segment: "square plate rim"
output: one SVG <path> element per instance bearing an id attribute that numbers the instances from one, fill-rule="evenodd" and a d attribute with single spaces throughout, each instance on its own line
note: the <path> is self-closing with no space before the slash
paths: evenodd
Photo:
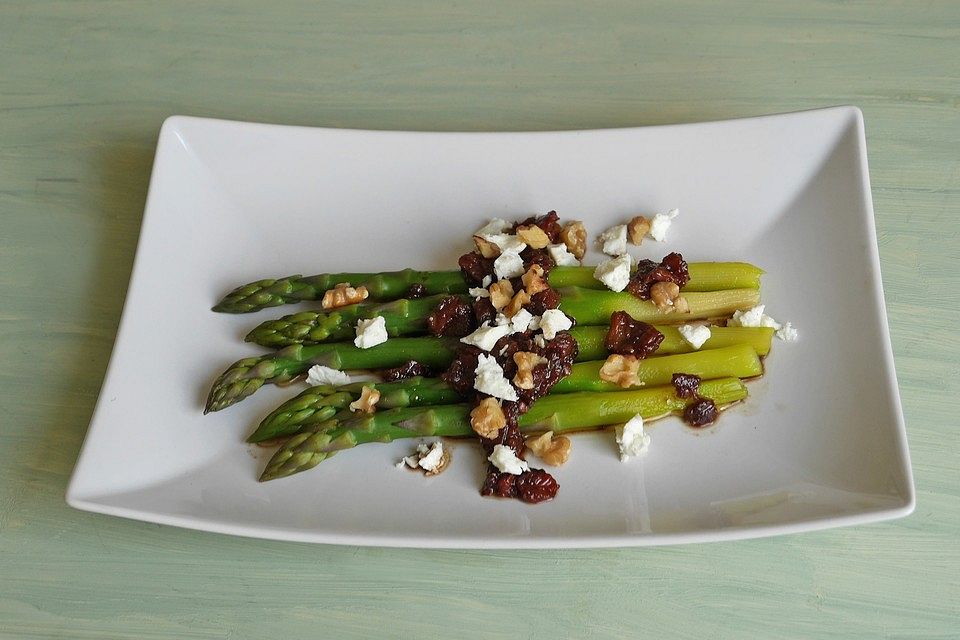
<path id="1" fill-rule="evenodd" d="M 722 119 L 634 126 L 578 129 L 523 130 L 407 130 L 328 127 L 236 120 L 177 114 L 166 117 L 160 128 L 131 272 L 116 334 L 97 400 L 65 493 L 66 504 L 78 510 L 201 531 L 252 538 L 296 542 L 400 548 L 473 549 L 534 549 L 640 547 L 752 539 L 880 522 L 909 516 L 916 508 L 916 491 L 885 303 L 876 230 L 876 219 L 870 183 L 863 111 L 853 104 Z M 853 117 L 856 123 L 861 195 L 871 224 L 866 225 L 871 279 L 874 286 L 880 323 L 885 382 L 894 406 L 898 459 L 903 468 L 906 493 L 900 503 L 890 507 L 872 508 L 836 516 L 825 516 L 783 524 L 745 525 L 687 532 L 638 534 L 569 535 L 502 538 L 450 535 L 441 536 L 340 533 L 294 531 L 278 527 L 238 524 L 112 505 L 82 495 L 81 463 L 94 437 L 97 419 L 104 402 L 104 390 L 114 368 L 119 345 L 128 326 L 129 298 L 140 268 L 145 227 L 157 214 L 151 212 L 158 208 L 156 183 L 163 164 L 159 161 L 166 146 L 182 140 L 179 131 L 183 125 L 205 125 L 234 127 L 245 130 L 286 130 L 415 136 L 464 136 L 505 137 L 526 135 L 547 136 L 658 130 L 788 118 L 833 112 L 839 117 Z"/>

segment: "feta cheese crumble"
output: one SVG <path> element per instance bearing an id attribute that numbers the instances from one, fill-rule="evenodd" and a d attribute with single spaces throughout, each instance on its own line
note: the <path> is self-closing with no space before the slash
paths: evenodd
<path id="1" fill-rule="evenodd" d="M 629 254 L 625 254 L 618 257 L 609 259 L 599 264 L 594 271 L 593 277 L 601 282 L 611 290 L 617 292 L 623 291 L 629 283 L 630 278 L 631 258 Z"/>
<path id="2" fill-rule="evenodd" d="M 429 445 L 422 443 L 418 445 L 416 453 L 402 458 L 394 465 L 398 468 L 422 469 L 429 474 L 435 474 L 439 472 L 444 465 L 444 459 L 445 451 L 442 441 L 436 441 Z"/>
<path id="3" fill-rule="evenodd" d="M 513 278 L 523 275 L 525 271 L 523 260 L 517 252 L 505 252 L 495 259 L 494 266 L 494 272 L 499 280 Z"/>
<path id="4" fill-rule="evenodd" d="M 643 417 L 639 414 L 637 414 L 623 425 L 616 428 L 616 439 L 620 452 L 620 458 L 622 462 L 626 462 L 630 457 L 634 457 L 645 453 L 649 447 L 650 437 L 644 433 L 643 424 Z"/>
<path id="5" fill-rule="evenodd" d="M 489 291 L 485 288 L 481 287 L 474 288 L 468 288 L 468 294 L 473 297 L 477 299 L 486 297 L 490 297 Z"/>
<path id="6" fill-rule="evenodd" d="M 555 245 L 548 245 L 548 251 L 551 257 L 557 266 L 579 266 L 580 263 L 574 255 L 570 253 L 565 244 L 559 244 Z"/>
<path id="7" fill-rule="evenodd" d="M 734 312 L 732 317 L 727 323 L 728 326 L 752 327 L 769 327 L 779 330 L 782 326 L 771 317 L 764 313 L 765 305 L 761 304 L 746 310 L 738 310 Z"/>
<path id="8" fill-rule="evenodd" d="M 311 386 L 325 385 L 338 386 L 345 385 L 351 383 L 351 379 L 349 375 L 342 371 L 321 365 L 314 365 L 308 371 L 306 383 Z"/>
<path id="9" fill-rule="evenodd" d="M 619 256 L 627 253 L 627 226 L 622 224 L 611 227 L 600 234 L 599 240 L 602 244 L 602 249 L 603 253 L 613 256 Z"/>
<path id="10" fill-rule="evenodd" d="M 507 325 L 502 325 L 490 326 L 488 322 L 484 322 L 480 327 L 470 334 L 460 339 L 460 342 L 477 347 L 484 351 L 490 351 L 499 339 L 511 333 L 511 328 Z"/>
<path id="11" fill-rule="evenodd" d="M 546 340 L 550 340 L 554 339 L 559 331 L 569 330 L 572 326 L 572 321 L 560 309 L 548 309 L 541 315 L 539 326 Z"/>
<path id="12" fill-rule="evenodd" d="M 500 249 L 501 253 L 521 253 L 527 246 L 518 236 L 505 234 L 493 234 L 491 235 L 480 236 L 485 240 L 495 245 Z"/>
<path id="13" fill-rule="evenodd" d="M 528 310 L 522 308 L 509 320 L 512 333 L 520 333 L 528 330 L 534 317 Z"/>
<path id="14" fill-rule="evenodd" d="M 546 347 L 546 340 L 542 334 L 536 334 L 533 339 L 536 346 L 542 349 Z"/>
<path id="15" fill-rule="evenodd" d="M 782 327 L 776 331 L 777 338 L 787 342 L 795 342 L 798 338 L 798 331 L 793 326 L 791 322 L 785 322 Z"/>
<path id="16" fill-rule="evenodd" d="M 655 241 L 664 242 L 666 239 L 667 232 L 671 225 L 673 220 L 679 213 L 679 209 L 672 209 L 666 214 L 656 214 L 651 221 L 648 233 Z"/>
<path id="17" fill-rule="evenodd" d="M 381 316 L 377 316 L 371 319 L 360 319 L 356 326 L 356 336 L 354 343 L 358 348 L 365 349 L 384 343 L 388 340 L 388 336 L 385 324 L 385 319 Z"/>
<path id="18" fill-rule="evenodd" d="M 511 224 L 505 220 L 500 218 L 493 218 L 485 225 L 476 231 L 473 235 L 482 236 L 501 234 L 511 227 Z"/>
<path id="19" fill-rule="evenodd" d="M 688 342 L 694 349 L 699 350 L 703 345 L 711 336 L 711 331 L 709 327 L 702 325 L 694 325 L 686 324 L 678 327 L 679 332 L 686 342 Z"/>
<path id="20" fill-rule="evenodd" d="M 529 466 L 527 462 L 519 458 L 511 448 L 505 445 L 499 444 L 495 445 L 491 454 L 487 459 L 501 472 L 513 475 L 518 475 L 525 471 L 529 471 Z"/>
<path id="21" fill-rule="evenodd" d="M 481 286 L 485 289 L 487 289 L 492 283 L 492 277 L 493 276 L 487 275 L 485 276 L 484 276 L 481 282 Z"/>
<path id="22" fill-rule="evenodd" d="M 518 401 L 518 396 L 510 381 L 505 378 L 501 367 L 493 356 L 481 354 L 478 359 L 478 364 L 475 371 L 476 377 L 474 386 L 476 390 L 496 398 L 511 401 Z"/>

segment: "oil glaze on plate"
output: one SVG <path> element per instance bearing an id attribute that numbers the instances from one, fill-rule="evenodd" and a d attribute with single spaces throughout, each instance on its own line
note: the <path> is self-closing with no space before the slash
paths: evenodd
<path id="1" fill-rule="evenodd" d="M 646 545 L 747 538 L 877 521 L 907 515 L 914 507 L 914 491 L 883 302 L 861 112 L 850 106 L 720 122 L 605 130 L 529 133 L 434 133 L 313 129 L 172 116 L 161 131 L 133 274 L 112 359 L 66 500 L 78 509 L 222 533 L 310 542 L 423 547 L 558 547 Z M 610 432 L 576 435 L 570 462 L 554 472 L 562 487 L 555 501 L 536 506 L 478 496 L 484 467 L 479 447 L 467 441 L 454 444 L 452 468 L 434 478 L 397 470 L 393 463 L 413 449 L 414 441 L 366 445 L 340 454 L 307 473 L 261 485 L 256 478 L 270 452 L 245 445 L 244 438 L 267 412 L 300 389 L 266 387 L 236 406 L 204 417 L 201 407 L 210 383 L 228 364 L 259 350 L 241 341 L 249 327 L 298 307 L 281 307 L 241 316 L 211 313 L 210 306 L 235 285 L 264 277 L 337 271 L 378 271 L 408 267 L 449 269 L 470 245 L 469 233 L 492 216 L 514 219 L 555 209 L 563 219 L 582 219 L 593 234 L 634 214 L 681 209 L 667 241 L 631 249 L 635 257 L 658 259 L 675 249 L 691 260 L 741 260 L 764 266 L 763 298 L 772 317 L 792 321 L 801 333 L 797 343 L 775 341 L 764 378 L 749 384 L 749 401 L 725 413 L 716 427 L 695 433 L 673 417 L 654 423 L 646 457 L 620 464 Z"/>

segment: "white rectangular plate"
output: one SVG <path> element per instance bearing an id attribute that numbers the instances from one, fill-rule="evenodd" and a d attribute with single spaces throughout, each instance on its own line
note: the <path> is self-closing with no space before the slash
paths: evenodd
<path id="1" fill-rule="evenodd" d="M 853 107 L 718 122 L 612 130 L 524 133 L 428 133 L 315 129 L 172 117 L 162 127 L 131 285 L 110 366 L 66 499 L 75 508 L 209 531 L 300 541 L 420 547 L 557 547 L 645 545 L 754 537 L 875 521 L 906 515 L 914 508 L 913 486 L 882 295 L 861 112 Z M 237 283 L 294 273 L 455 267 L 457 256 L 470 249 L 469 233 L 492 216 L 516 219 L 555 208 L 563 219 L 582 219 L 592 234 L 635 215 L 678 207 L 680 211 L 666 243 L 645 242 L 633 255 L 657 259 L 675 249 L 691 260 L 743 260 L 765 267 L 763 299 L 771 316 L 793 322 L 802 336 L 797 343 L 776 342 L 764 378 L 751 384 L 748 402 L 724 414 L 716 427 L 697 433 L 671 418 L 655 423 L 649 454 L 629 463 L 618 462 L 611 432 L 576 435 L 571 461 L 555 471 L 562 488 L 555 501 L 534 506 L 477 495 L 484 468 L 478 446 L 468 442 L 454 444 L 454 462 L 446 473 L 430 479 L 393 468 L 415 443 L 370 444 L 342 453 L 307 473 L 262 485 L 256 480 L 268 452 L 244 445 L 244 438 L 267 412 L 300 389 L 268 387 L 234 407 L 204 417 L 201 407 L 211 381 L 231 362 L 258 351 L 241 338 L 255 324 L 296 307 L 278 308 L 243 317 L 212 313 L 209 307 Z"/>

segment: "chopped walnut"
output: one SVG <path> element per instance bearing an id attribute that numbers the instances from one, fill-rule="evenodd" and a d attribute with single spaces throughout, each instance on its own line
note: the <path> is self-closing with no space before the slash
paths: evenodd
<path id="1" fill-rule="evenodd" d="M 354 412 L 361 411 L 365 413 L 374 413 L 376 409 L 376 405 L 380 399 L 382 393 L 371 386 L 363 386 L 361 392 L 361 397 L 357 400 L 350 403 L 349 407 L 350 411 Z"/>
<path id="2" fill-rule="evenodd" d="M 532 352 L 519 351 L 514 353 L 513 358 L 518 368 L 517 372 L 513 379 L 514 384 L 521 389 L 530 389 L 534 388 L 533 371 L 537 365 L 549 363 L 547 359 Z"/>
<path id="3" fill-rule="evenodd" d="M 553 437 L 553 432 L 549 431 L 540 436 L 528 438 L 525 443 L 528 448 L 547 465 L 555 466 L 559 466 L 565 463 L 569 458 L 572 443 L 568 437 L 564 436 Z"/>
<path id="4" fill-rule="evenodd" d="M 361 302 L 367 298 L 369 294 L 365 286 L 354 288 L 348 283 L 339 283 L 332 289 L 327 290 L 324 294 L 321 304 L 323 309 L 333 309 L 343 307 Z"/>
<path id="5" fill-rule="evenodd" d="M 524 286 L 526 293 L 532 296 L 549 288 L 549 285 L 544 278 L 544 269 L 538 264 L 533 264 L 521 278 L 521 280 Z"/>
<path id="6" fill-rule="evenodd" d="M 503 313 L 509 318 L 511 318 L 519 312 L 522 307 L 530 302 L 531 296 L 525 291 L 522 290 L 516 293 L 508 305 L 503 309 Z"/>
<path id="7" fill-rule="evenodd" d="M 631 244 L 639 246 L 650 229 L 650 222 L 645 216 L 636 216 L 630 220 L 627 226 L 628 232 L 628 239 Z"/>
<path id="8" fill-rule="evenodd" d="M 582 222 L 577 221 L 573 221 L 564 226 L 561 232 L 561 239 L 566 246 L 569 252 L 573 254 L 578 260 L 582 260 L 587 248 L 587 234 L 586 229 Z"/>
<path id="9" fill-rule="evenodd" d="M 452 459 L 452 455 L 449 449 L 445 447 L 443 450 L 442 455 L 440 460 L 434 468 L 429 470 L 425 469 L 423 474 L 428 477 L 437 475 L 443 472 L 448 466 Z"/>
<path id="10" fill-rule="evenodd" d="M 689 304 L 686 298 L 682 296 L 678 296 L 674 301 L 673 310 L 679 313 L 689 313 L 690 309 Z"/>
<path id="11" fill-rule="evenodd" d="M 662 311 L 674 306 L 674 302 L 679 296 L 680 287 L 674 282 L 668 280 L 664 282 L 658 282 L 650 287 L 650 299 L 654 302 L 658 309 Z"/>
<path id="12" fill-rule="evenodd" d="M 498 437 L 502 428 L 506 425 L 506 417 L 500 405 L 496 399 L 491 397 L 486 397 L 470 412 L 471 426 L 474 431 L 483 438 L 492 439 Z"/>
<path id="13" fill-rule="evenodd" d="M 503 279 L 489 286 L 490 301 L 494 308 L 498 311 L 502 310 L 505 306 L 509 304 L 514 295 L 513 286 L 509 280 Z"/>
<path id="14" fill-rule="evenodd" d="M 481 236 L 474 235 L 473 239 L 478 251 L 482 257 L 490 259 L 491 258 L 495 258 L 499 256 L 501 252 L 499 246 L 487 240 Z"/>
<path id="15" fill-rule="evenodd" d="M 606 360 L 602 366 L 599 373 L 599 379 L 616 384 L 622 388 L 628 388 L 632 386 L 639 386 L 643 383 L 638 379 L 639 359 L 634 356 L 625 356 L 617 354 L 612 354 Z"/>
<path id="16" fill-rule="evenodd" d="M 539 226 L 533 225 L 521 226 L 516 229 L 516 234 L 525 244 L 534 249 L 544 249 L 550 242 L 548 235 Z"/>

